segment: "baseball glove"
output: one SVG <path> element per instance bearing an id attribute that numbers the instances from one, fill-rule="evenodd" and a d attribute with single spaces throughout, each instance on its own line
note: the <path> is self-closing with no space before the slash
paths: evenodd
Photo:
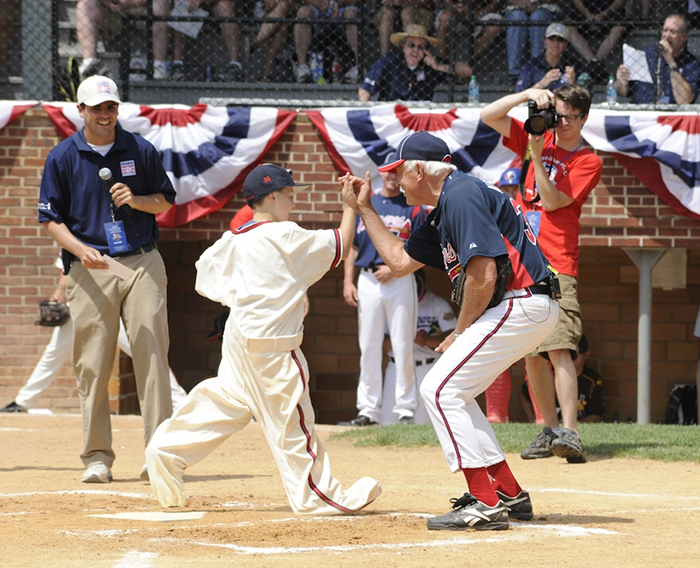
<path id="1" fill-rule="evenodd" d="M 35 325 L 48 326 L 52 327 L 61 326 L 69 319 L 70 315 L 68 306 L 64 303 L 46 300 L 39 301 L 39 303 L 41 320 L 35 321 Z"/>

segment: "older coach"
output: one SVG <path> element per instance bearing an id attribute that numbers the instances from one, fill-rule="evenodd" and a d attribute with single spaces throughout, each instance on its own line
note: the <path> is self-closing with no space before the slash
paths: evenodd
<path id="1" fill-rule="evenodd" d="M 461 306 L 455 330 L 435 350 L 444 353 L 424 380 L 420 390 L 450 469 L 465 475 L 470 492 L 453 501 L 453 511 L 428 520 L 428 530 L 503 530 L 508 528 L 508 518 L 532 519 L 532 508 L 529 494 L 521 488 L 509 468 L 491 426 L 475 400 L 499 374 L 534 348 L 552 331 L 557 320 L 558 306 L 551 298 L 556 282 L 518 206 L 497 188 L 457 170 L 451 163 L 448 147 L 442 140 L 426 132 L 417 132 L 403 139 L 398 146 L 395 161 L 380 168 L 394 171 L 410 205 L 426 205 L 436 207 L 405 244 L 388 231 L 372 206 L 370 173 L 363 179 L 347 174 L 341 178 L 343 192 L 354 191 L 358 194 L 358 211 L 378 252 L 397 277 L 408 274 L 426 264 L 446 271 L 455 286 L 455 298 Z"/>

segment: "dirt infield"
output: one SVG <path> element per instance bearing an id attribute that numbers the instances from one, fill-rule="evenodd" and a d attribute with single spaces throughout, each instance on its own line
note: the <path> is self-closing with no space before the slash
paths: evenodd
<path id="1" fill-rule="evenodd" d="M 380 479 L 385 493 L 361 515 L 350 517 L 294 517 L 289 507 L 271 455 L 258 426 L 253 423 L 185 475 L 185 488 L 190 500 L 184 512 L 204 514 L 199 518 L 165 522 L 112 518 L 121 514 L 165 513 L 151 495 L 148 484 L 137 479 L 143 460 L 141 419 L 133 416 L 113 416 L 114 446 L 118 457 L 113 469 L 115 482 L 105 485 L 81 484 L 81 422 L 79 416 L 0 415 L 0 564 L 4 567 L 93 567 L 135 568 L 200 566 L 291 567 L 342 567 L 421 568 L 430 566 L 605 567 L 696 567 L 700 548 L 700 464 L 625 460 L 597 460 L 584 465 L 569 465 L 557 458 L 527 463 L 512 455 L 508 461 L 523 485 L 531 491 L 536 517 L 531 523 L 512 522 L 510 530 L 496 533 L 426 531 L 426 517 L 448 511 L 450 499 L 467 490 L 462 475 L 450 475 L 439 448 L 396 450 L 356 448 L 344 440 L 326 443 L 336 475 L 346 485 L 366 474 Z M 323 440 L 340 427 L 322 426 L 318 429 Z"/>

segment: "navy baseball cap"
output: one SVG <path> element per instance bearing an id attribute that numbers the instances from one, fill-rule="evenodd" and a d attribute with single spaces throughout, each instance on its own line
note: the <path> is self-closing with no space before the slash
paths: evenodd
<path id="1" fill-rule="evenodd" d="M 255 167 L 248 175 L 245 180 L 243 185 L 244 197 L 249 205 L 258 201 L 270 193 L 281 190 L 287 187 L 293 187 L 295 192 L 305 190 L 309 185 L 302 186 L 295 183 L 289 171 L 279 166 L 272 164 L 262 164 Z"/>
<path id="2" fill-rule="evenodd" d="M 386 163 L 378 168 L 381 172 L 392 171 L 407 160 L 434 161 L 450 163 L 451 155 L 447 144 L 439 138 L 425 131 L 420 131 L 407 136 L 399 143 L 394 156 L 394 160 L 390 163 Z"/>
<path id="3" fill-rule="evenodd" d="M 518 185 L 520 180 L 521 170 L 518 168 L 510 168 L 505 170 L 502 174 L 500 179 L 497 185 L 500 187 L 506 185 Z"/>

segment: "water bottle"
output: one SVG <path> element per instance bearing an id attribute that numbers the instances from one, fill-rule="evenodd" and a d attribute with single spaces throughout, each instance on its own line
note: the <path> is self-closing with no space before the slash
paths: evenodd
<path id="1" fill-rule="evenodd" d="M 468 87 L 468 105 L 479 105 L 479 87 L 476 79 L 476 75 L 472 74 Z"/>
<path id="2" fill-rule="evenodd" d="M 313 82 L 320 84 L 324 83 L 323 72 L 323 54 L 319 52 L 315 51 L 311 51 L 308 56 L 309 66 Z"/>
<path id="3" fill-rule="evenodd" d="M 608 106 L 613 107 L 617 102 L 617 91 L 616 91 L 614 78 L 611 74 L 607 83 L 606 96 L 606 101 Z"/>
<path id="4" fill-rule="evenodd" d="M 333 59 L 332 68 L 332 80 L 334 84 L 340 84 L 342 81 L 342 67 L 339 56 L 336 52 Z"/>

